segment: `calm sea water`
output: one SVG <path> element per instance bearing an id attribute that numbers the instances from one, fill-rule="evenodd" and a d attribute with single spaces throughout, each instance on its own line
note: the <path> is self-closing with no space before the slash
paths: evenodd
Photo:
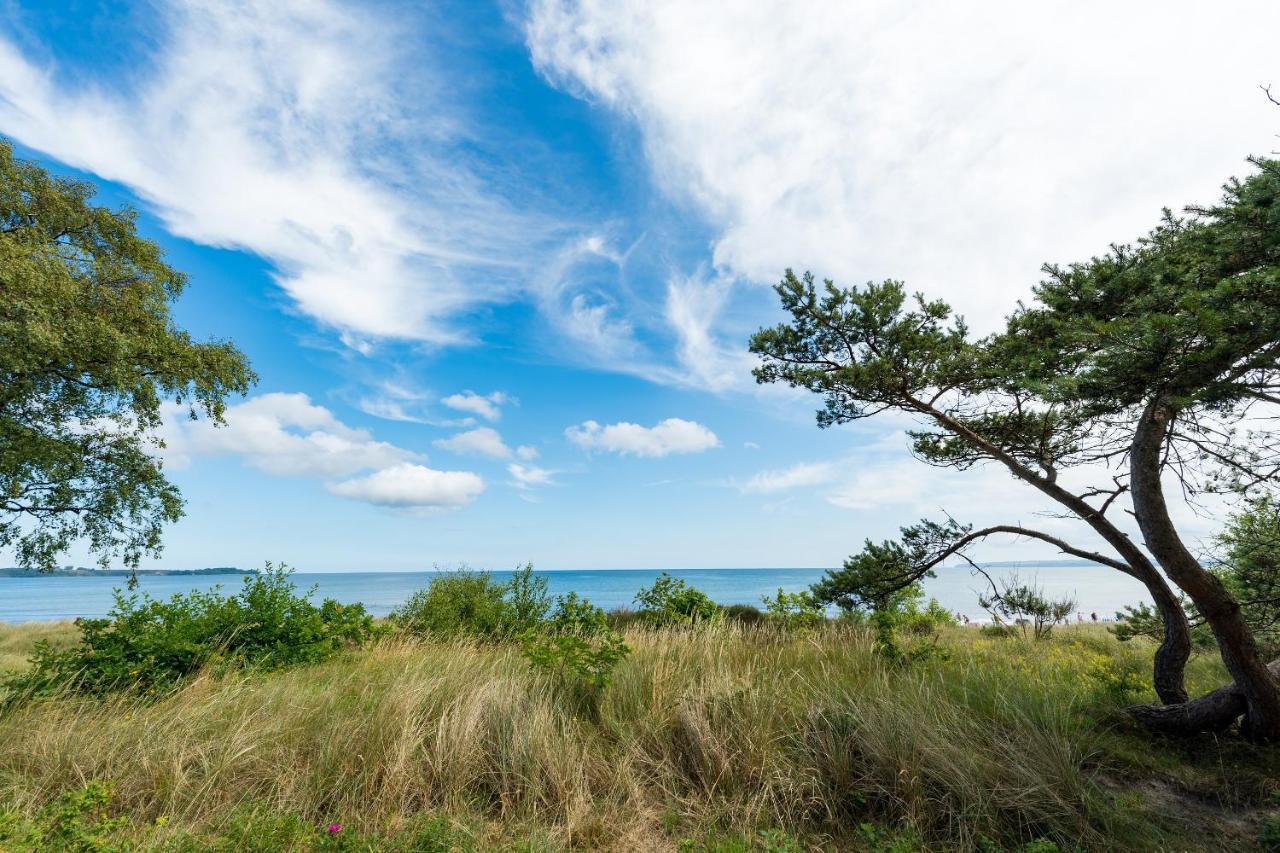
<path id="1" fill-rule="evenodd" d="M 26 578 L 0 578 L 0 623 L 105 616 L 113 604 L 113 590 L 124 586 L 124 577 L 45 576 Z M 1035 579 L 1051 596 L 1074 595 L 1085 618 L 1092 612 L 1109 619 L 1121 606 L 1147 600 L 1145 589 L 1136 581 L 1106 567 L 1038 567 L 1030 562 L 1017 570 L 1023 580 Z M 348 603 L 361 602 L 375 615 L 385 615 L 431 579 L 432 572 L 387 572 L 297 573 L 292 577 L 299 588 L 317 587 L 316 596 Z M 780 587 L 789 592 L 803 590 L 823 575 L 823 569 L 723 569 L 667 570 L 702 590 L 720 604 L 748 603 L 758 605 L 763 595 L 772 595 Z M 637 590 L 652 583 L 662 570 L 572 570 L 539 572 L 547 578 L 552 595 L 575 591 L 607 610 L 631 605 Z M 937 578 L 926 581 L 926 591 L 945 607 L 980 621 L 987 619 L 976 600 L 985 583 L 964 568 L 940 569 Z M 204 576 L 161 575 L 141 578 L 139 590 L 160 599 L 180 592 L 221 586 L 225 592 L 239 589 L 241 576 Z M 991 571 L 998 576 L 1010 570 L 1002 567 Z M 504 580 L 510 572 L 494 572 L 495 576 Z"/>

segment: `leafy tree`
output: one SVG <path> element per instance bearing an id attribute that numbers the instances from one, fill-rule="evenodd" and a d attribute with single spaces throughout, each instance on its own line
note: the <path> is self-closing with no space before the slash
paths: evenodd
<path id="1" fill-rule="evenodd" d="M 1257 171 L 1244 180 L 1228 182 L 1219 205 L 1170 215 L 1134 246 L 1115 246 L 1105 255 L 1067 267 L 1047 266 L 1033 304 L 1018 307 L 1001 333 L 975 339 L 944 303 L 917 296 L 909 305 L 901 282 L 842 288 L 788 272 L 777 290 L 792 321 L 753 335 L 750 348 L 764 359 L 755 372 L 759 382 L 782 382 L 823 394 L 822 427 L 896 410 L 916 416 L 922 427 L 911 434 L 913 452 L 929 464 L 960 469 L 993 462 L 1057 503 L 1106 543 L 1105 551 L 1091 551 L 1020 524 L 974 529 L 951 520 L 908 526 L 898 542 L 872 543 L 844 566 L 840 596 L 870 600 L 913 582 L 982 538 L 1002 534 L 1030 537 L 1133 576 L 1148 588 L 1165 630 L 1155 660 L 1156 693 L 1172 707 L 1134 710 L 1148 724 L 1171 732 L 1217 727 L 1244 713 L 1247 733 L 1260 738 L 1280 738 L 1280 684 L 1266 663 L 1231 591 L 1191 555 L 1171 518 L 1163 491 L 1165 478 L 1177 479 L 1189 495 L 1212 489 L 1247 492 L 1272 486 L 1280 469 L 1280 437 L 1257 415 L 1280 400 L 1280 162 L 1257 159 Z M 1213 631 L 1234 685 L 1188 704 L 1182 674 L 1192 644 L 1186 615 L 1161 570 L 1188 596 Z M 1068 489 L 1059 474 L 1073 468 L 1106 475 L 1090 489 Z M 1113 515 L 1128 502 L 1143 535 L 1145 551 L 1128 537 Z M 1240 433 L 1245 421 L 1259 428 Z"/>
<path id="2" fill-rule="evenodd" d="M 1033 583 L 1023 583 L 1015 573 L 994 585 L 991 593 L 979 597 L 979 605 L 991 613 L 996 623 L 1010 622 L 1021 627 L 1025 638 L 1028 624 L 1032 629 L 1032 636 L 1036 641 L 1048 638 L 1054 626 L 1067 620 L 1076 607 L 1075 597 L 1048 599 L 1041 588 Z"/>
<path id="3" fill-rule="evenodd" d="M 689 585 L 683 580 L 662 572 L 651 586 L 641 589 L 633 599 L 640 608 L 639 613 L 649 624 L 657 626 L 689 625 L 713 620 L 719 613 L 719 608 L 705 593 Z"/>
<path id="4" fill-rule="evenodd" d="M 0 139 L 0 547 L 13 547 L 19 563 L 49 569 L 74 540 L 83 538 L 105 566 L 114 556 L 134 568 L 144 555 L 159 553 L 161 529 L 183 515 L 183 501 L 154 456 L 163 400 L 183 403 L 193 419 L 200 413 L 220 423 L 227 395 L 246 392 L 255 378 L 244 356 L 227 341 L 195 342 L 173 322 L 169 308 L 186 286 L 186 276 L 164 263 L 161 248 L 137 234 L 135 213 L 91 205 L 94 188 L 89 183 L 54 177 L 38 166 L 14 157 L 11 145 Z"/>

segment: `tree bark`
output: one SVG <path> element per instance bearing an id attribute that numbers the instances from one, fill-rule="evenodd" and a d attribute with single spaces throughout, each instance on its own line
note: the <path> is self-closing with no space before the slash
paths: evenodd
<path id="1" fill-rule="evenodd" d="M 1181 540 L 1169 514 L 1161 481 L 1163 451 L 1168 431 L 1176 412 L 1166 401 L 1158 399 L 1149 403 L 1138 423 L 1130 451 L 1131 487 L 1135 514 L 1147 548 L 1171 580 L 1190 597 L 1214 633 L 1224 663 L 1245 702 L 1246 731 L 1252 738 L 1260 740 L 1280 740 L 1280 680 L 1263 661 L 1252 633 L 1245 622 L 1239 605 L 1217 577 L 1203 567 Z"/>
<path id="2" fill-rule="evenodd" d="M 1205 732 L 1221 732 L 1228 728 L 1247 711 L 1248 704 L 1245 694 L 1239 685 L 1230 684 L 1194 700 L 1181 704 L 1136 706 L 1128 709 L 1131 716 L 1147 729 L 1166 735 L 1183 737 Z M 1280 660 L 1275 660 L 1267 667 L 1275 677 L 1280 677 Z M 1252 721 L 1247 718 L 1241 731 L 1247 736 L 1255 735 L 1248 729 Z"/>

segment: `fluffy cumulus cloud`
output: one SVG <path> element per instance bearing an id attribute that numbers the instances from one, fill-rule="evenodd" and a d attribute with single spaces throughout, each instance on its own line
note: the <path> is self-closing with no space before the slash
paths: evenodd
<path id="1" fill-rule="evenodd" d="M 299 393 L 269 393 L 227 408 L 224 426 L 216 427 L 207 420 L 191 421 L 180 406 L 170 405 L 159 437 L 164 441 L 163 455 L 167 465 L 182 468 L 199 456 L 238 456 L 254 467 L 275 475 L 313 477 L 329 480 L 325 487 L 335 495 L 384 507 L 437 509 L 461 507 L 473 501 L 484 489 L 483 479 L 469 471 L 437 471 L 420 464 L 423 455 L 374 438 L 368 431 L 343 424 L 332 412 Z M 372 470 L 371 474 L 333 482 L 337 479 Z"/>
<path id="2" fill-rule="evenodd" d="M 272 474 L 322 477 L 343 476 L 371 468 L 379 468 L 419 458 L 419 454 L 376 439 L 367 431 L 345 425 L 326 408 L 315 404 L 303 393 L 268 393 L 229 407 L 225 415 L 226 425 L 217 427 L 207 420 L 190 421 L 178 405 L 169 408 L 161 436 L 165 442 L 165 459 L 173 467 L 184 467 L 193 456 L 238 455 L 254 467 Z"/>
<path id="3" fill-rule="evenodd" d="M 1274 148 L 1275 113 L 1256 86 L 1280 79 L 1274 35 L 1280 28 L 1280 4 L 1251 0 L 1208 5 L 1187 0 L 1164 4 L 1157 16 L 1142 4 L 1117 5 L 1103 0 L 962 4 L 773 0 L 733 5 L 683 0 L 532 0 L 525 33 L 535 64 L 555 83 L 613 111 L 638 127 L 653 175 L 672 197 L 695 206 L 715 230 L 713 263 L 725 275 L 760 282 L 775 282 L 785 267 L 808 268 L 851 284 L 890 276 L 954 302 L 979 327 L 995 321 L 1035 282 L 1042 261 L 1085 259 L 1114 241 L 1134 238 L 1156 222 L 1162 206 L 1214 200 L 1220 182 L 1244 169 L 1244 155 Z M 693 355 L 716 352 L 707 330 L 724 299 L 715 279 L 703 283 L 674 280 L 668 311 L 681 348 Z M 722 384 L 725 366 L 718 361 L 706 381 Z"/>
<path id="4" fill-rule="evenodd" d="M 474 429 L 459 433 L 449 438 L 435 441 L 435 446 L 460 454 L 475 454 L 500 459 L 510 458 L 514 453 L 505 443 L 497 431 L 488 427 L 479 427 Z"/>
<path id="5" fill-rule="evenodd" d="M 651 427 L 625 422 L 606 425 L 590 420 L 566 429 L 566 437 L 573 443 L 583 448 L 644 457 L 661 457 L 673 454 L 697 453 L 719 446 L 719 439 L 710 429 L 696 422 L 677 418 L 668 418 Z"/>
<path id="6" fill-rule="evenodd" d="M 486 395 L 479 395 L 472 391 L 465 391 L 442 398 L 441 403 L 446 406 L 457 411 L 465 412 L 492 421 L 500 420 L 501 414 L 501 407 L 513 400 L 504 392 L 496 391 Z"/>
<path id="7" fill-rule="evenodd" d="M 327 489 L 335 495 L 384 507 L 399 509 L 440 509 L 457 508 L 470 503 L 484 491 L 484 481 L 477 475 L 470 472 L 436 470 L 414 463 L 402 463 L 366 476 L 329 484 Z"/>
<path id="8" fill-rule="evenodd" d="M 518 285 L 531 250 L 556 229 L 547 218 L 520 213 L 465 152 L 472 141 L 446 98 L 424 38 L 407 23 L 383 20 L 376 8 L 353 8 L 336 0 L 167 0 L 156 5 L 154 54 L 136 57 L 126 83 L 77 84 L 60 66 L 45 64 L 0 33 L 0 131 L 56 159 L 128 186 L 156 211 L 173 233 L 205 244 L 247 250 L 268 260 L 280 285 L 302 312 L 338 330 L 352 347 L 367 351 L 369 339 L 390 337 L 445 342 L 463 337 L 452 316 L 480 302 L 501 298 Z"/>

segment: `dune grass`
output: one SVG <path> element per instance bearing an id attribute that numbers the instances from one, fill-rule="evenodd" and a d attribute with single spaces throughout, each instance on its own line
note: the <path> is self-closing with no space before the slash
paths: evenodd
<path id="1" fill-rule="evenodd" d="M 0 675 L 24 668 L 31 653 L 38 641 L 46 641 L 60 645 L 70 645 L 76 642 L 78 635 L 73 622 L 30 622 L 15 624 L 0 624 Z"/>
<path id="2" fill-rule="evenodd" d="M 870 636 L 841 625 L 795 635 L 719 624 L 702 630 L 628 630 L 632 653 L 598 697 L 534 673 L 510 646 L 390 640 L 325 664 L 269 674 L 201 678 L 161 701 L 52 699 L 0 711 L 0 811 L 29 818 L 63 795 L 96 780 L 111 783 L 113 812 L 127 818 L 111 837 L 140 848 L 302 849 L 331 842 L 318 827 L 341 823 L 343 839 L 373 839 L 367 849 L 616 849 L 940 849 L 1016 850 L 1037 839 L 1064 850 L 1157 849 L 1230 849 L 1210 815 L 1197 825 L 1175 805 L 1142 794 L 1133 779 L 1200 780 L 1213 764 L 1207 753 L 1155 745 L 1130 728 L 1120 708 L 1145 697 L 1150 647 L 1118 643 L 1098 629 L 1069 629 L 1047 642 L 987 638 L 965 628 L 945 631 L 934 655 L 909 665 L 892 665 L 875 653 Z M 1192 662 L 1192 689 L 1206 689 L 1224 680 L 1219 663 L 1207 656 Z M 1233 771 L 1241 803 L 1264 797 L 1270 756 L 1252 755 L 1260 783 L 1247 791 Z M 16 650 L 39 631 L 24 627 L 0 630 L 0 649 Z M 1241 838 L 1257 831 L 1245 822 L 1234 829 Z"/>

